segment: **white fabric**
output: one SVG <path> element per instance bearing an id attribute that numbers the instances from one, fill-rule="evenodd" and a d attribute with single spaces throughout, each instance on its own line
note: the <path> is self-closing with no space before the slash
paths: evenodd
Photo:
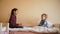
<path id="1" fill-rule="evenodd" d="M 33 31 L 40 32 L 56 32 L 57 30 L 53 28 L 49 28 L 40 26 L 37 26 L 33 28 Z"/>
<path id="2" fill-rule="evenodd" d="M 52 27 L 53 24 L 51 22 L 47 21 L 47 25 L 48 27 Z"/>
<path id="3" fill-rule="evenodd" d="M 53 28 L 49 28 L 40 26 L 36 26 L 34 27 L 30 27 L 18 28 L 9 28 L 9 30 L 14 31 L 22 31 L 20 30 L 25 31 L 30 31 L 41 32 L 56 32 L 57 30 Z"/>
<path id="4" fill-rule="evenodd" d="M 6 31 L 6 27 L 2 27 L 2 31 Z"/>
<path id="5" fill-rule="evenodd" d="M 6 27 L 2 27 L 2 34 L 7 34 L 6 29 Z"/>
<path id="6" fill-rule="evenodd" d="M 45 23 L 43 24 L 46 24 L 46 21 L 47 21 L 47 25 L 49 28 L 52 27 L 53 23 L 52 23 L 47 20 L 46 20 Z M 40 23 L 40 21 L 38 21 L 38 26 Z"/>

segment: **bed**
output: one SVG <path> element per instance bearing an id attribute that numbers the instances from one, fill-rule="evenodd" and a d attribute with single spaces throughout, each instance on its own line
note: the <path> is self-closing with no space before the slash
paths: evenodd
<path id="1" fill-rule="evenodd" d="M 8 33 L 11 34 L 58 34 L 57 32 L 47 33 L 43 32 L 37 33 L 39 32 L 31 32 L 27 31 L 29 32 L 25 31 L 18 31 L 20 32 L 14 31 L 10 31 L 14 33 Z"/>
<path id="2" fill-rule="evenodd" d="M 58 30 L 54 28 L 48 28 L 39 26 L 31 27 L 26 27 L 26 26 L 23 28 L 9 28 L 9 34 L 58 34 Z"/>
<path id="3" fill-rule="evenodd" d="M 58 34 L 58 29 L 54 28 L 48 28 L 39 26 L 29 27 L 30 26 L 25 26 L 22 28 L 9 28 L 9 23 L 7 23 L 7 26 L 3 27 L 2 24 L 4 23 L 0 23 L 0 34 Z"/>

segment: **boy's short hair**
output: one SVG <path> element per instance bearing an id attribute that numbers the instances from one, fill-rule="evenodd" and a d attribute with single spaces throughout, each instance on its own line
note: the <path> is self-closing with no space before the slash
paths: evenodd
<path id="1" fill-rule="evenodd" d="M 46 15 L 44 16 L 46 16 L 48 15 L 44 13 L 40 16 Z"/>

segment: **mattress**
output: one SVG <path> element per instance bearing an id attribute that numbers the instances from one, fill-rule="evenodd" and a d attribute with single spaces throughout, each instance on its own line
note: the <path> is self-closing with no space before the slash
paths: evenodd
<path id="1" fill-rule="evenodd" d="M 18 28 L 9 28 L 10 31 L 29 31 L 40 32 L 48 32 L 46 33 L 51 32 L 57 32 L 57 30 L 53 28 L 49 28 L 40 26 L 36 26 L 34 27 L 30 27 Z"/>

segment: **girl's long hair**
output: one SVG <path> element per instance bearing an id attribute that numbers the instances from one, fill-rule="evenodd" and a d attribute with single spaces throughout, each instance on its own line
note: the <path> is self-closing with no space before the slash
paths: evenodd
<path id="1" fill-rule="evenodd" d="M 13 14 L 14 16 L 14 11 L 19 10 L 17 8 L 13 8 L 11 11 L 10 20 L 9 18 L 9 23 L 11 23 L 11 20 Z"/>

